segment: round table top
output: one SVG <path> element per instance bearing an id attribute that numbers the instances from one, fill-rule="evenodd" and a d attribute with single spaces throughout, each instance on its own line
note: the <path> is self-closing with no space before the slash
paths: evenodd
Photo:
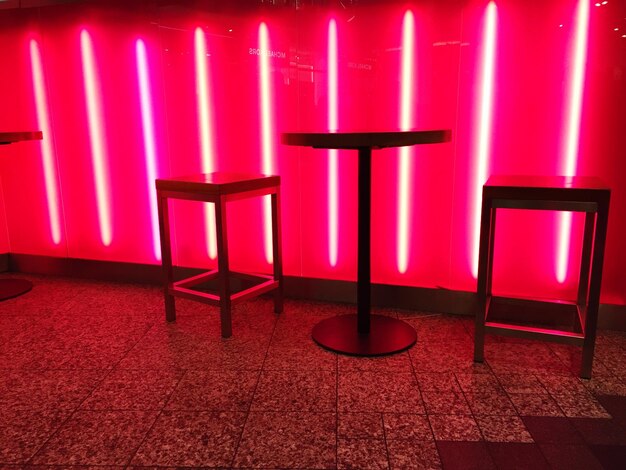
<path id="1" fill-rule="evenodd" d="M 451 140 L 451 130 L 415 130 L 411 131 L 373 132 L 286 132 L 281 135 L 282 144 L 298 146 L 309 146 L 315 148 L 338 149 L 355 149 L 366 148 L 379 149 L 383 148 L 447 142 Z"/>

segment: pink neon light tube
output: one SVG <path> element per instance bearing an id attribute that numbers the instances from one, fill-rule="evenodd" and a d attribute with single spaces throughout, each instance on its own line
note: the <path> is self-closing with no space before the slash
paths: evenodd
<path id="1" fill-rule="evenodd" d="M 406 273 L 408 266 L 410 238 L 408 223 L 411 211 L 410 202 L 412 198 L 411 189 L 411 163 L 409 147 L 402 147 L 399 151 L 400 155 L 398 173 L 399 178 L 397 198 L 398 202 L 397 237 L 397 268 L 400 273 Z M 400 129 L 404 131 L 412 129 L 412 116 L 413 100 L 416 77 L 415 73 L 414 54 L 415 33 L 414 16 L 410 10 L 404 14 L 402 30 L 402 51 L 401 74 L 400 107 Z"/>
<path id="2" fill-rule="evenodd" d="M 259 47 L 260 51 L 259 58 L 260 73 L 261 127 L 262 163 L 262 172 L 265 174 L 274 174 L 274 166 L 272 157 L 273 153 L 273 128 L 271 104 L 270 69 L 269 62 L 269 54 L 270 50 L 268 28 L 263 21 L 259 26 L 258 35 Z M 265 244 L 265 255 L 268 263 L 272 263 L 273 259 L 272 243 L 271 200 L 269 196 L 264 196 L 264 222 Z"/>
<path id="3" fill-rule="evenodd" d="M 140 95 L 141 116 L 142 122 L 146 169 L 148 197 L 149 201 L 151 225 L 153 251 L 154 255 L 157 260 L 161 259 L 158 217 L 156 194 L 154 182 L 157 177 L 157 157 L 153 117 L 152 98 L 146 50 L 143 40 L 139 39 L 136 42 L 136 50 L 137 72 Z"/>
<path id="4" fill-rule="evenodd" d="M 213 135 L 213 131 L 211 111 L 211 102 L 208 65 L 207 63 L 208 55 L 206 44 L 206 38 L 202 28 L 195 28 L 194 39 L 196 78 L 197 102 L 200 144 L 201 165 L 203 173 L 209 173 L 215 171 Z M 213 204 L 205 204 L 205 226 L 207 241 L 207 248 L 208 254 L 211 259 L 215 259 L 217 254 L 216 241 L 215 214 L 215 208 Z"/>
<path id="5" fill-rule="evenodd" d="M 109 180 L 107 162 L 106 140 L 103 135 L 104 131 L 103 127 L 104 123 L 102 116 L 99 85 L 99 79 L 95 62 L 91 38 L 87 30 L 83 29 L 80 34 L 81 50 L 85 96 L 91 153 L 93 163 L 94 181 L 96 192 L 96 199 L 100 236 L 103 245 L 109 246 L 112 241 L 111 213 Z"/>
<path id="6" fill-rule="evenodd" d="M 574 39 L 572 50 L 572 66 L 570 78 L 569 101 L 569 108 L 565 114 L 567 118 L 566 129 L 564 136 L 564 153 L 562 161 L 561 171 L 564 176 L 575 176 L 578 161 L 580 126 L 582 110 L 582 102 L 584 90 L 585 68 L 587 57 L 587 50 L 589 19 L 589 2 L 585 0 L 579 0 L 576 16 Z M 571 212 L 561 213 L 558 235 L 558 246 L 556 262 L 556 277 L 558 282 L 563 283 L 567 277 L 571 232 L 572 216 Z"/>
<path id="7" fill-rule="evenodd" d="M 42 161 L 43 165 L 50 231 L 51 239 L 56 246 L 61 243 L 61 226 L 59 205 L 60 203 L 58 191 L 56 163 L 54 153 L 54 141 L 50 123 L 50 119 L 43 67 L 39 45 L 34 39 L 30 41 L 30 54 L 32 73 L 33 86 L 37 110 L 37 119 L 38 127 L 42 130 L 44 138 L 41 142 Z"/>
<path id="8" fill-rule="evenodd" d="M 481 78 L 479 82 L 481 86 L 480 94 L 478 98 L 479 103 L 477 121 L 479 126 L 475 141 L 476 171 L 474 184 L 473 235 L 470 264 L 473 276 L 477 278 L 480 222 L 482 187 L 488 178 L 492 125 L 493 91 L 494 81 L 496 42 L 497 8 L 495 2 L 490 1 L 486 8 L 483 38 Z"/>
<path id="9" fill-rule="evenodd" d="M 328 248 L 329 262 L 332 267 L 337 266 L 338 252 L 338 207 L 339 203 L 338 198 L 338 151 L 332 149 L 328 151 Z M 330 19 L 328 26 L 328 120 L 328 130 L 334 132 L 338 130 L 338 66 L 337 29 L 335 19 Z"/>

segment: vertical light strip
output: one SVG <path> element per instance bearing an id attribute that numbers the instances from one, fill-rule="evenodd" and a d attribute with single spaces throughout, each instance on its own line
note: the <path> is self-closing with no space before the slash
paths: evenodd
<path id="1" fill-rule="evenodd" d="M 408 225 L 411 215 L 410 203 L 412 199 L 411 188 L 411 159 L 409 147 L 402 147 L 399 151 L 400 156 L 398 171 L 399 180 L 397 198 L 398 204 L 397 217 L 397 239 L 396 254 L 397 268 L 400 273 L 406 273 L 408 266 L 410 239 L 410 233 Z M 416 79 L 415 73 L 414 54 L 415 33 L 414 16 L 411 11 L 406 11 L 403 18 L 402 37 L 401 79 L 400 100 L 400 130 L 405 131 L 410 130 L 412 125 L 412 115 L 414 92 L 414 86 Z"/>
<path id="2" fill-rule="evenodd" d="M 264 174 L 274 174 L 272 155 L 273 151 L 272 145 L 273 141 L 271 102 L 270 69 L 269 62 L 270 51 L 269 46 L 269 36 L 266 24 L 263 21 L 259 26 L 258 35 L 259 47 L 260 51 L 259 56 L 260 75 L 261 119 L 262 168 Z M 273 260 L 272 243 L 271 208 L 271 201 L 269 196 L 264 197 L 265 252 L 266 260 L 271 264 Z"/>
<path id="3" fill-rule="evenodd" d="M 481 77 L 479 81 L 481 88 L 478 100 L 479 104 L 477 120 L 478 124 L 478 133 L 475 140 L 476 169 L 474 185 L 473 204 L 473 234 L 471 256 L 470 262 L 473 276 L 477 278 L 481 204 L 482 192 L 482 187 L 486 181 L 488 174 L 492 126 L 493 96 L 496 45 L 497 8 L 495 2 L 490 1 L 486 8 L 482 44 L 482 60 Z"/>
<path id="4" fill-rule="evenodd" d="M 334 149 L 328 150 L 328 248 L 329 262 L 332 267 L 337 266 L 338 251 L 338 151 Z M 328 130 L 335 133 L 338 129 L 338 53 L 336 20 L 330 19 L 328 26 L 328 56 L 327 60 L 328 74 Z"/>
<path id="5" fill-rule="evenodd" d="M 576 15 L 574 38 L 572 49 L 572 66 L 570 78 L 569 101 L 569 108 L 565 114 L 567 121 L 564 139 L 564 154 L 562 158 L 561 172 L 565 176 L 575 176 L 578 160 L 580 129 L 585 73 L 585 66 L 587 58 L 587 47 L 589 20 L 589 0 L 579 0 Z M 572 217 L 571 212 L 561 213 L 558 234 L 558 244 L 556 264 L 556 276 L 558 282 L 563 283 L 567 276 L 570 245 Z"/>
<path id="6" fill-rule="evenodd" d="M 50 234 L 53 242 L 57 246 L 61 241 L 61 223 L 60 219 L 58 187 L 55 161 L 53 136 L 51 128 L 50 119 L 43 67 L 39 45 L 33 38 L 30 42 L 30 54 L 32 73 L 32 77 L 36 106 L 36 111 L 38 127 L 42 130 L 44 137 L 40 144 L 41 146 L 42 160 L 44 173 L 50 230 Z"/>
<path id="7" fill-rule="evenodd" d="M 149 201 L 153 251 L 155 258 L 160 261 L 161 257 L 156 193 L 154 182 L 157 177 L 157 159 L 152 102 L 152 96 L 146 50 L 143 40 L 139 39 L 136 42 L 136 53 L 137 73 L 140 96 L 140 101 L 146 169 L 148 197 Z"/>
<path id="8" fill-rule="evenodd" d="M 110 193 L 107 160 L 106 140 L 103 135 L 103 122 L 100 97 L 99 82 L 91 38 L 87 30 L 82 29 L 80 36 L 83 76 L 91 152 L 94 175 L 94 184 L 96 191 L 97 210 L 101 241 L 106 246 L 110 246 L 112 239 Z"/>
<path id="9" fill-rule="evenodd" d="M 209 75 L 207 61 L 208 54 L 206 44 L 206 38 L 202 29 L 199 27 L 195 29 L 194 39 L 196 77 L 196 88 L 200 144 L 201 166 L 203 173 L 209 173 L 215 171 L 214 151 L 212 135 L 211 102 L 210 94 Z M 205 204 L 205 227 L 207 242 L 207 253 L 211 259 L 215 259 L 217 254 L 216 241 L 215 212 L 215 208 L 213 204 Z"/>

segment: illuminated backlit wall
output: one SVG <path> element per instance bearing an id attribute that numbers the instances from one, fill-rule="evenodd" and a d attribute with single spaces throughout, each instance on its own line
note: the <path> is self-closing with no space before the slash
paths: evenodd
<path id="1" fill-rule="evenodd" d="M 622 115 L 625 108 L 626 8 L 623 2 L 488 0 L 421 2 L 320 2 L 301 0 L 268 2 L 126 2 L 78 3 L 0 10 L 0 43 L 4 46 L 0 81 L 0 130 L 43 130 L 45 140 L 0 147 L 0 252 L 156 264 L 161 261 L 153 179 L 202 172 L 227 171 L 281 174 L 282 181 L 284 270 L 290 276 L 353 280 L 356 276 L 357 153 L 281 146 L 281 131 L 452 129 L 452 143 L 373 152 L 372 275 L 374 282 L 473 291 L 475 284 L 481 186 L 490 174 L 600 175 L 613 188 L 602 302 L 626 304 L 626 256 L 620 246 L 625 236 L 626 139 Z M 499 217 L 494 290 L 523 295 L 573 297 L 579 272 L 583 215 L 508 210 Z M 268 272 L 272 262 L 269 199 L 234 202 L 229 211 L 232 268 Z M 173 205 L 173 238 L 176 263 L 190 267 L 216 265 L 214 213 L 212 206 L 176 201 Z"/>

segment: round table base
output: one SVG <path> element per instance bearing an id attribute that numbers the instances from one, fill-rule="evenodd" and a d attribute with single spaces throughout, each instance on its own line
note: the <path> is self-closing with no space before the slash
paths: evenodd
<path id="1" fill-rule="evenodd" d="M 357 314 L 348 314 L 329 318 L 321 321 L 313 328 L 312 337 L 320 346 L 335 352 L 360 356 L 380 356 L 400 352 L 409 348 L 416 342 L 417 338 L 416 332 L 410 325 L 403 321 L 395 318 L 379 315 L 370 315 L 370 334 L 358 334 L 357 329 Z"/>
<path id="2" fill-rule="evenodd" d="M 6 300 L 12 298 L 19 296 L 31 290 L 33 286 L 32 282 L 22 279 L 0 279 L 0 301 Z"/>

